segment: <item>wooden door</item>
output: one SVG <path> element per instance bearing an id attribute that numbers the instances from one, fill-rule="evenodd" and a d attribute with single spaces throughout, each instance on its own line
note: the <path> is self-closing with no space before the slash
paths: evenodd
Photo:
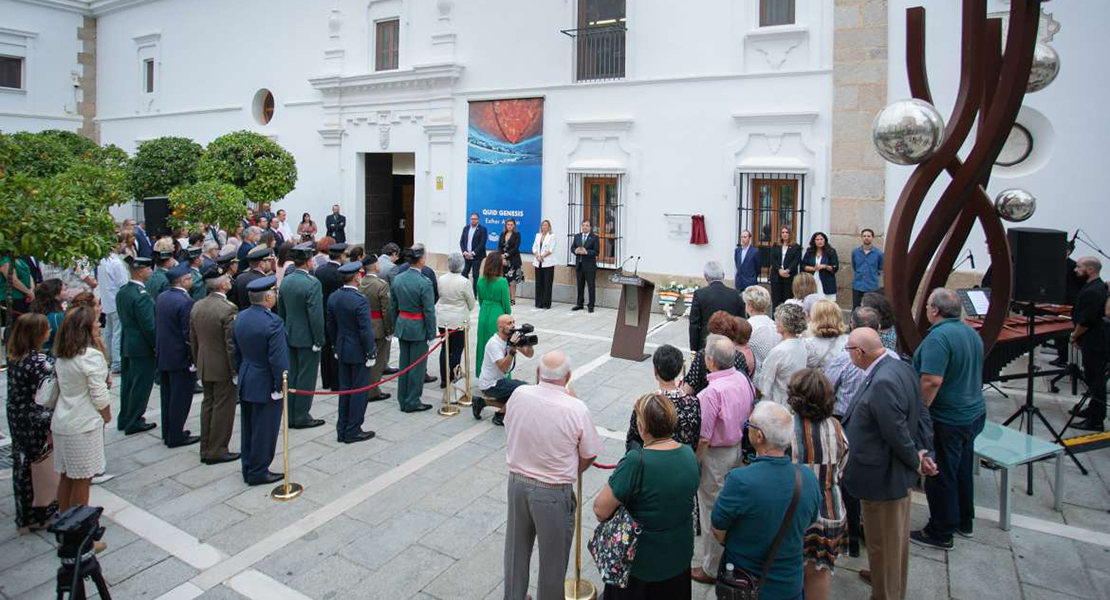
<path id="1" fill-rule="evenodd" d="M 414 243 L 414 191 L 415 187 L 414 183 L 403 183 L 399 186 L 400 194 L 400 203 L 405 222 L 403 230 L 404 247 L 411 247 Z"/>
<path id="2" fill-rule="evenodd" d="M 368 252 L 378 252 L 386 243 L 394 241 L 395 221 L 402 217 L 394 210 L 394 192 L 392 178 L 393 156 L 389 153 L 367 153 L 365 157 L 365 212 L 366 216 L 365 231 L 365 246 Z"/>
<path id="3" fill-rule="evenodd" d="M 587 220 L 591 223 L 592 232 L 599 237 L 599 252 L 598 261 L 599 265 L 617 265 L 616 251 L 619 234 L 618 221 L 618 179 L 614 178 L 584 178 L 584 199 L 583 220 Z"/>
<path id="4" fill-rule="evenodd" d="M 793 239 L 797 240 L 798 194 L 798 179 L 755 179 L 751 181 L 752 217 L 752 229 L 754 237 L 754 243 L 757 247 L 768 248 L 779 242 L 779 232 L 782 226 L 789 226 Z"/>

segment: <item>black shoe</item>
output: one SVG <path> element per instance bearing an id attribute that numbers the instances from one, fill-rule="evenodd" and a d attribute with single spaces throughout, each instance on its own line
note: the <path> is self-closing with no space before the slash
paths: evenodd
<path id="1" fill-rule="evenodd" d="M 911 542 L 921 546 L 947 551 L 954 549 L 954 542 L 950 539 L 945 542 L 929 535 L 923 530 L 912 531 L 910 535 Z"/>
<path id="2" fill-rule="evenodd" d="M 588 313 L 594 313 L 594 307 L 588 307 Z"/>
<path id="3" fill-rule="evenodd" d="M 497 412 L 492 419 L 493 424 L 497 426 L 504 426 L 504 413 L 500 412 Z"/>
<path id="4" fill-rule="evenodd" d="M 383 371 L 384 376 L 385 375 L 390 375 L 395 374 L 399 372 L 399 369 L 390 367 L 387 366 Z"/>
<path id="5" fill-rule="evenodd" d="M 962 526 L 958 527 L 956 533 L 962 537 L 966 539 L 974 539 L 974 528 L 972 524 L 967 526 Z"/>
<path id="6" fill-rule="evenodd" d="M 1101 432 L 1105 431 L 1102 418 L 1097 420 L 1089 416 L 1080 421 L 1072 423 L 1070 427 L 1076 429 L 1088 431 Z"/>
<path id="7" fill-rule="evenodd" d="M 203 392 L 203 388 L 201 384 L 197 382 L 194 386 L 193 392 L 191 392 L 195 395 L 196 394 L 202 394 Z"/>
<path id="8" fill-rule="evenodd" d="M 207 459 L 202 458 L 201 462 L 206 465 L 211 465 L 236 461 L 240 459 L 240 453 L 233 453 L 229 452 L 217 458 Z"/>
<path id="9" fill-rule="evenodd" d="M 340 440 L 343 443 L 349 444 L 361 442 L 369 440 L 375 437 L 375 431 L 361 431 L 361 432 L 353 436 Z"/>
<path id="10" fill-rule="evenodd" d="M 368 398 L 367 403 L 376 402 L 386 400 L 391 398 L 391 394 L 383 392 L 377 396 Z"/>
<path id="11" fill-rule="evenodd" d="M 583 306 L 579 305 L 574 305 L 571 310 L 574 311 L 578 311 L 583 309 Z"/>
<path id="12" fill-rule="evenodd" d="M 125 431 L 125 435 L 131 435 L 148 431 L 156 427 L 156 424 L 151 422 L 145 422 L 145 421 L 137 424 Z"/>
<path id="13" fill-rule="evenodd" d="M 424 403 L 419 403 L 414 407 L 401 409 L 402 412 L 409 413 L 420 412 L 428 410 L 432 408 L 432 405 Z"/>
<path id="14" fill-rule="evenodd" d="M 425 384 L 430 383 L 437 381 L 437 377 L 426 374 L 425 374 L 424 378 L 424 382 Z"/>
<path id="15" fill-rule="evenodd" d="M 254 480 L 247 480 L 246 483 L 250 486 L 255 486 L 269 484 L 282 480 L 285 477 L 281 474 L 267 471 L 267 474 L 258 479 Z"/>
<path id="16" fill-rule="evenodd" d="M 290 427 L 292 429 L 306 429 L 313 428 L 324 425 L 325 421 L 322 419 L 311 419 L 303 423 L 295 424 L 291 424 Z"/>
<path id="17" fill-rule="evenodd" d="M 191 445 L 199 442 L 201 437 L 197 436 L 185 435 L 181 441 L 177 443 L 167 444 L 168 447 L 173 448 L 181 447 Z"/>
<path id="18" fill-rule="evenodd" d="M 485 399 L 481 397 L 472 396 L 472 406 L 471 406 L 474 418 L 477 420 L 481 420 L 481 413 L 486 405 Z"/>

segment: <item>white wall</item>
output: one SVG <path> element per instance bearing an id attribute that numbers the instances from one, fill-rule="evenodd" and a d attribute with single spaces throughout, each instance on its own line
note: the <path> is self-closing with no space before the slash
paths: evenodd
<path id="1" fill-rule="evenodd" d="M 0 0 L 0 54 L 19 56 L 25 52 L 24 77 L 24 90 L 18 91 L 0 89 L 0 132 L 30 131 L 35 132 L 47 129 L 77 130 L 82 120 L 76 115 L 78 97 L 75 92 L 74 78 L 81 70 L 77 61 L 81 45 L 77 37 L 77 29 L 83 24 L 81 15 L 73 12 L 7 0 Z"/>
<path id="2" fill-rule="evenodd" d="M 1098 246 L 1110 253 L 1110 233 L 1105 190 L 1110 189 L 1110 177 L 1103 140 L 1110 129 L 1105 112 L 1105 98 L 1110 91 L 1110 73 L 1105 64 L 1110 48 L 1104 25 L 1110 18 L 1110 4 L 1103 2 L 1051 2 L 1042 7 L 1061 27 L 1049 44 L 1059 53 L 1062 67 L 1057 79 L 1047 88 L 1027 95 L 1017 121 L 1030 128 L 1034 136 L 1034 152 L 1026 162 L 1012 167 L 995 167 L 986 193 L 993 199 L 1000 190 L 1014 187 L 1026 189 L 1038 199 L 1035 216 L 1022 223 L 1007 226 L 1038 227 L 1065 230 L 1070 234 L 1082 227 Z M 926 45 L 929 83 L 938 109 L 947 120 L 954 103 L 959 80 L 959 40 L 960 14 L 958 2 L 927 2 Z M 890 101 L 910 97 L 905 70 L 905 8 L 921 4 L 919 0 L 891 0 L 889 7 L 889 97 Z M 913 167 L 887 165 L 886 189 L 888 218 Z M 977 270 L 983 271 L 990 264 L 982 229 L 974 228 L 965 248 L 974 252 Z M 950 179 L 944 174 L 933 187 L 921 214 L 926 216 Z M 989 0 L 988 13 L 1008 12 L 1009 1 Z M 1073 257 L 1095 254 L 1090 248 L 1080 243 Z M 971 144 L 967 144 L 960 156 L 966 156 Z"/>

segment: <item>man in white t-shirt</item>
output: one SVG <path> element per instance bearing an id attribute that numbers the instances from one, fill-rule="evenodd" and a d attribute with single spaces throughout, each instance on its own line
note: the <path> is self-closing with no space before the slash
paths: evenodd
<path id="1" fill-rule="evenodd" d="M 479 388 L 486 397 L 505 404 L 516 388 L 527 383 L 508 377 L 514 368 L 517 351 L 529 358 L 533 356 L 533 348 L 529 346 L 518 347 L 510 345 L 510 341 L 515 342 L 521 334 L 513 332 L 515 321 L 512 315 L 501 315 L 497 321 L 498 332 L 490 338 L 485 347 L 482 367 L 478 382 Z M 484 398 L 474 397 L 472 408 L 475 419 L 481 419 L 481 412 L 485 405 Z M 503 409 L 494 416 L 494 425 L 503 425 L 504 414 Z"/>

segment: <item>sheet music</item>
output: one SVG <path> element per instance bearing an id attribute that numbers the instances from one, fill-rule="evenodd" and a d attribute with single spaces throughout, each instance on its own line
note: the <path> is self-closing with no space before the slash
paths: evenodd
<path id="1" fill-rule="evenodd" d="M 980 290 L 970 290 L 966 293 L 968 298 L 971 302 L 976 315 L 984 315 L 988 312 L 990 304 L 990 299 L 984 291 Z"/>

